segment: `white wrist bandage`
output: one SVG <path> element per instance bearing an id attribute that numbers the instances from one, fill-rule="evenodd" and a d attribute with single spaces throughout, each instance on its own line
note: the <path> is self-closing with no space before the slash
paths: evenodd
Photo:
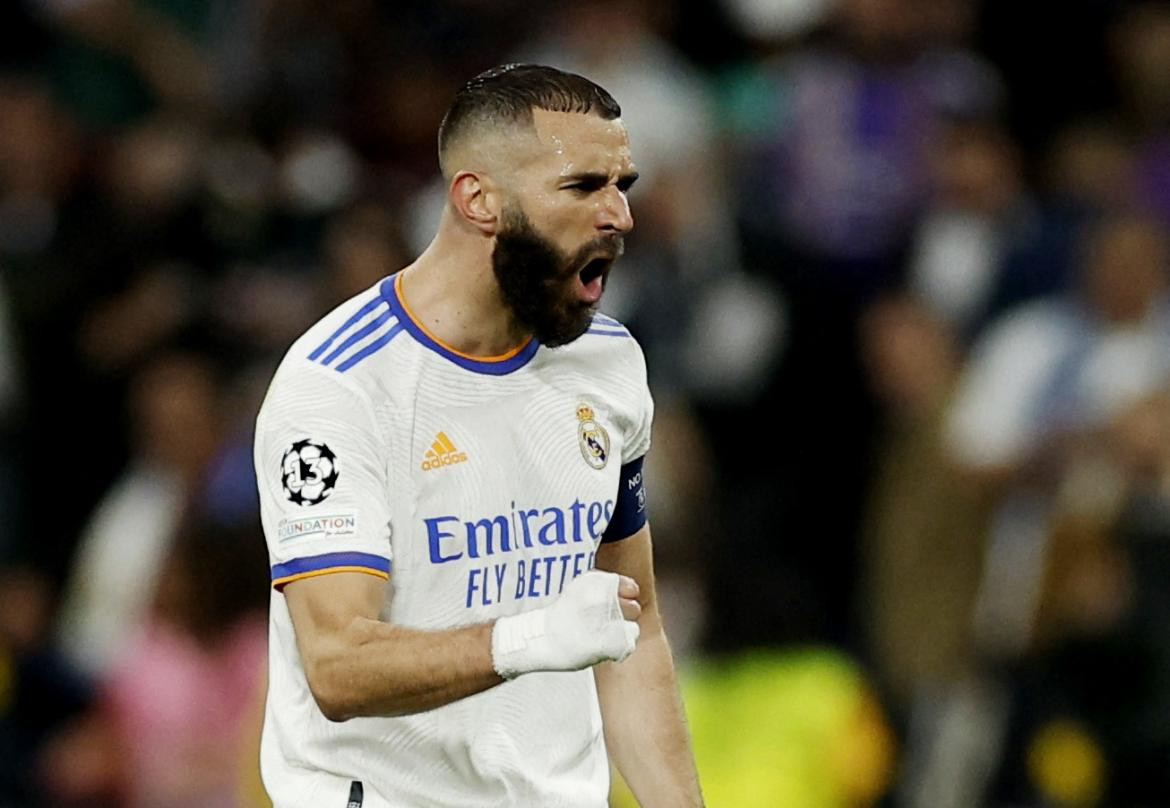
<path id="1" fill-rule="evenodd" d="M 619 578 L 616 574 L 592 570 L 581 575 L 569 583 L 556 601 L 547 607 L 498 619 L 492 630 L 492 660 L 496 672 L 507 679 L 532 671 L 566 671 L 579 670 L 606 660 L 621 661 L 633 652 L 639 633 L 638 623 L 623 618 L 618 597 Z"/>

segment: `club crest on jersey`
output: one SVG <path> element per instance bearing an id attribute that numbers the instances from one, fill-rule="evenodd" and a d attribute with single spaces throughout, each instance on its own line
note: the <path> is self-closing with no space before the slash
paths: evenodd
<path id="1" fill-rule="evenodd" d="M 292 444 L 284 453 L 281 463 L 282 482 L 287 499 L 297 505 L 306 506 L 315 505 L 325 500 L 335 488 L 339 475 L 339 464 L 336 456 L 325 443 L 304 439 Z"/>
<path id="2" fill-rule="evenodd" d="M 579 445 L 585 461 L 592 467 L 599 470 L 606 466 L 610 451 L 610 438 L 606 430 L 595 419 L 595 414 L 592 408 L 585 404 L 580 404 L 577 408 L 576 413 L 579 421 L 578 430 Z"/>

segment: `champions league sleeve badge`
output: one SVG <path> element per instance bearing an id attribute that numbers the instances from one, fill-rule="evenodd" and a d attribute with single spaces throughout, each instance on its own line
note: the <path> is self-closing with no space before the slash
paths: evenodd
<path id="1" fill-rule="evenodd" d="M 315 505 L 325 500 L 333 491 L 339 476 L 339 467 L 336 455 L 324 443 L 305 439 L 293 443 L 284 453 L 281 463 L 282 482 L 285 494 L 289 501 L 302 506 Z"/>
<path id="2" fill-rule="evenodd" d="M 595 414 L 592 408 L 585 404 L 580 404 L 577 408 L 576 413 L 579 421 L 578 430 L 579 445 L 583 456 L 586 462 L 595 469 L 600 470 L 606 466 L 610 451 L 610 438 L 606 430 L 595 419 Z"/>

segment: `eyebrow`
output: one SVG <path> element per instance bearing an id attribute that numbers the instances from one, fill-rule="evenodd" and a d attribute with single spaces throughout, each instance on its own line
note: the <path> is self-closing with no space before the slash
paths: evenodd
<path id="1" fill-rule="evenodd" d="M 609 181 L 609 174 L 601 172 L 582 172 L 578 173 L 565 175 L 559 179 L 563 182 L 583 183 L 600 187 L 606 185 Z M 635 170 L 618 175 L 618 183 L 624 183 L 630 186 L 638 179 L 639 175 Z"/>

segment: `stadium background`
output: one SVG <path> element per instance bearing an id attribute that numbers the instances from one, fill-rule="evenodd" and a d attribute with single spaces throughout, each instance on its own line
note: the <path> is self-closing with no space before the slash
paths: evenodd
<path id="1" fill-rule="evenodd" d="M 680 664 L 701 773 L 710 806 L 1158 806 L 1170 795 L 1170 553 L 1170 329 L 1165 328 L 1165 227 L 1170 224 L 1170 8 L 1118 0 L 758 0 L 549 2 L 491 0 L 6 0 L 0 13 L 0 407 L 0 806 L 262 806 L 254 753 L 262 698 L 267 573 L 249 461 L 252 420 L 269 374 L 289 341 L 328 308 L 409 261 L 425 242 L 441 201 L 433 157 L 436 124 L 459 82 L 500 61 L 540 60 L 590 75 L 621 101 L 642 177 L 632 199 L 637 226 L 607 296 L 606 312 L 626 322 L 646 348 L 658 410 L 650 480 L 662 599 Z"/>

